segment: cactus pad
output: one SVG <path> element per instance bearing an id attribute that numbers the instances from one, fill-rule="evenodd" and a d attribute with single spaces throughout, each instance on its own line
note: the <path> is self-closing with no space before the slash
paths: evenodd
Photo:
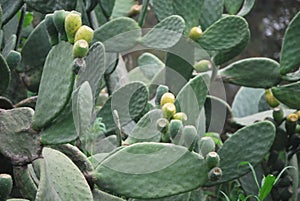
<path id="1" fill-rule="evenodd" d="M 204 2 L 201 9 L 200 14 L 199 20 L 202 30 L 205 30 L 211 25 L 222 17 L 223 11 L 223 0 L 213 0 L 215 1 L 208 0 L 204 0 Z"/>
<path id="2" fill-rule="evenodd" d="M 72 45 L 66 42 L 61 41 L 58 45 L 53 47 L 48 56 L 44 66 L 43 73 L 39 90 L 37 103 L 36 106 L 36 110 L 33 121 L 33 129 L 40 129 L 44 127 L 54 120 L 63 109 L 70 99 L 73 88 L 74 80 L 74 75 L 72 69 L 72 64 L 73 60 L 72 55 Z"/>
<path id="3" fill-rule="evenodd" d="M 300 109 L 300 81 L 293 83 L 276 87 L 273 87 L 272 90 L 273 95 L 281 102 L 289 107 L 293 109 Z"/>
<path id="4" fill-rule="evenodd" d="M 269 88 L 279 83 L 280 81 L 280 72 L 279 63 L 271 59 L 265 58 L 251 58 L 247 59 L 241 60 L 231 64 L 225 68 L 220 71 L 221 76 L 222 76 L 224 81 L 239 85 L 250 87 L 259 88 Z"/>
<path id="5" fill-rule="evenodd" d="M 11 77 L 11 72 L 7 63 L 3 56 L 0 53 L 0 94 L 1 94 L 6 90 L 9 85 Z"/>
<path id="6" fill-rule="evenodd" d="M 44 13 L 48 13 L 53 12 L 53 11 L 62 9 L 67 10 L 71 10 L 75 9 L 77 1 L 71 0 L 60 1 L 60 0 L 45 1 L 43 0 L 25 0 L 25 3 L 29 5 L 32 8 L 37 11 L 46 14 Z"/>
<path id="7" fill-rule="evenodd" d="M 10 110 L 0 110 L 0 139 L 1 137 L 0 146 L 0 152 L 11 160 L 13 164 L 18 165 L 23 165 L 29 163 L 38 157 L 40 153 L 41 149 L 38 139 L 38 135 L 30 130 L 30 128 L 34 111 L 30 108 L 25 107 L 21 108 L 18 108 Z"/>
<path id="8" fill-rule="evenodd" d="M 138 143 L 127 147 L 126 147 L 104 160 L 96 169 L 95 173 L 93 174 L 96 178 L 96 184 L 100 187 L 107 190 L 112 191 L 120 195 L 133 198 L 151 199 L 165 197 L 189 191 L 197 188 L 205 183 L 207 179 L 207 167 L 203 158 L 199 155 L 193 152 L 189 152 L 186 148 L 177 145 L 158 143 Z"/>

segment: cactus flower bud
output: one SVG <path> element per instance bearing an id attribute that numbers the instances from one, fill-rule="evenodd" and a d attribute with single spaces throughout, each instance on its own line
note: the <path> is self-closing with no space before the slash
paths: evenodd
<path id="1" fill-rule="evenodd" d="M 172 103 L 167 103 L 163 105 L 162 110 L 163 116 L 167 119 L 171 119 L 171 118 L 176 112 L 176 108 L 174 104 Z"/>
<path id="2" fill-rule="evenodd" d="M 207 164 L 208 168 L 211 169 L 218 166 L 220 161 L 220 157 L 219 157 L 218 153 L 214 152 L 210 152 L 206 155 L 206 159 L 205 157 Z"/>
<path id="3" fill-rule="evenodd" d="M 81 58 L 86 56 L 88 52 L 89 48 L 89 46 L 87 42 L 88 41 L 83 40 L 79 40 L 74 44 L 73 49 L 73 57 L 76 58 Z"/>
<path id="4" fill-rule="evenodd" d="M 175 98 L 174 94 L 167 92 L 168 93 L 164 93 L 161 98 L 160 103 L 161 107 L 162 106 L 167 103 L 173 103 L 175 102 Z"/>
<path id="5" fill-rule="evenodd" d="M 222 170 L 218 167 L 214 167 L 216 168 L 211 169 L 208 174 L 208 177 L 210 181 L 215 181 L 219 180 L 222 176 Z"/>
<path id="6" fill-rule="evenodd" d="M 12 177 L 10 175 L 6 174 L 0 174 L 0 200 L 6 200 L 11 192 L 12 190 L 13 184 Z"/>
<path id="7" fill-rule="evenodd" d="M 174 144 L 179 144 L 179 142 L 181 138 L 183 127 L 182 121 L 178 120 L 171 120 L 169 126 L 169 133 L 171 140 Z"/>
<path id="8" fill-rule="evenodd" d="M 72 45 L 74 42 L 75 35 L 77 31 L 82 25 L 81 14 L 75 11 L 72 11 L 66 16 L 65 21 L 65 29 L 68 39 L 68 40 Z"/>
<path id="9" fill-rule="evenodd" d="M 85 40 L 89 43 L 91 43 L 93 39 L 94 35 L 94 30 L 89 27 L 85 25 L 84 25 L 80 27 L 77 31 L 75 35 L 75 37 L 74 42 L 75 42 L 81 39 Z"/>
<path id="10" fill-rule="evenodd" d="M 199 27 L 194 27 L 190 30 L 189 34 L 189 38 L 190 38 L 195 41 L 197 41 L 202 35 L 202 29 Z"/>
<path id="11" fill-rule="evenodd" d="M 271 90 L 270 89 L 266 89 L 265 91 L 265 95 L 266 101 L 267 102 L 269 106 L 274 108 L 279 106 L 280 102 L 275 98 Z"/>

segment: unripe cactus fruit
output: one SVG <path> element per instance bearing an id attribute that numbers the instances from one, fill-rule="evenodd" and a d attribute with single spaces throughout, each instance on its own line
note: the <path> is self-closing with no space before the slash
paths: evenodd
<path id="1" fill-rule="evenodd" d="M 88 41 L 83 40 L 79 40 L 74 44 L 73 49 L 73 57 L 76 58 L 81 58 L 86 56 L 88 52 L 89 48 L 89 46 L 87 42 Z"/>
<path id="2" fill-rule="evenodd" d="M 142 8 L 142 5 L 134 4 L 136 5 L 133 5 L 130 9 L 129 13 L 128 14 L 129 17 L 132 17 L 137 15 L 141 12 Z"/>
<path id="3" fill-rule="evenodd" d="M 168 130 L 169 125 L 169 121 L 165 118 L 161 118 L 159 119 L 158 119 L 156 123 L 157 125 L 157 129 L 162 133 L 166 133 Z"/>
<path id="4" fill-rule="evenodd" d="M 168 86 L 163 85 L 159 85 L 157 88 L 156 93 L 155 103 L 157 106 L 160 105 L 160 101 L 162 96 L 163 96 L 163 94 L 167 93 L 169 90 Z"/>
<path id="5" fill-rule="evenodd" d="M 172 117 L 176 112 L 176 108 L 174 104 L 172 103 L 167 103 L 162 106 L 162 110 L 163 116 L 167 119 L 171 119 Z"/>
<path id="6" fill-rule="evenodd" d="M 190 38 L 195 41 L 197 41 L 202 35 L 202 29 L 199 27 L 194 27 L 190 30 L 189 34 L 189 38 Z"/>
<path id="7" fill-rule="evenodd" d="M 203 137 L 199 140 L 198 144 L 200 153 L 201 153 L 203 157 L 207 157 L 205 156 L 210 152 L 216 151 L 215 150 L 215 144 L 214 140 L 210 137 Z"/>
<path id="8" fill-rule="evenodd" d="M 175 119 L 182 121 L 183 123 L 187 121 L 187 115 L 186 114 L 182 112 L 177 112 L 179 113 L 174 114 L 172 118 Z"/>
<path id="9" fill-rule="evenodd" d="M 94 30 L 89 27 L 85 25 L 84 25 L 80 27 L 77 31 L 75 35 L 75 37 L 74 42 L 75 42 L 82 39 L 86 40 L 89 44 L 93 40 L 94 34 Z"/>
<path id="10" fill-rule="evenodd" d="M 175 98 L 174 94 L 173 94 L 169 92 L 165 93 L 162 95 L 160 102 L 161 107 L 162 106 L 167 103 L 173 103 L 175 102 Z"/>
<path id="11" fill-rule="evenodd" d="M 72 11 L 66 16 L 65 21 L 65 29 L 68 39 L 68 40 L 72 45 L 74 42 L 75 35 L 77 31 L 82 25 L 82 23 L 81 14 L 75 11 Z"/>
<path id="12" fill-rule="evenodd" d="M 208 70 L 212 69 L 212 63 L 208 60 L 201 60 L 193 66 L 195 70 L 199 73 L 208 71 Z"/>
<path id="13" fill-rule="evenodd" d="M 169 126 L 169 131 L 170 137 L 172 141 L 175 144 L 179 144 L 175 142 L 179 142 L 182 133 L 183 127 L 182 121 L 178 120 L 171 120 Z"/>
<path id="14" fill-rule="evenodd" d="M 267 102 L 269 106 L 274 108 L 279 106 L 280 102 L 275 98 L 271 90 L 270 89 L 266 89 L 265 91 L 265 95 L 266 101 Z"/>
<path id="15" fill-rule="evenodd" d="M 53 46 L 57 44 L 58 44 L 59 39 L 58 36 L 58 32 L 54 23 L 54 14 L 47 14 L 45 17 L 45 25 L 49 39 L 51 45 Z"/>
<path id="16" fill-rule="evenodd" d="M 67 35 L 65 29 L 65 20 L 66 16 L 70 13 L 69 11 L 61 10 L 56 10 L 54 13 L 54 15 L 53 20 L 56 28 L 59 33 L 59 36 L 60 40 L 67 41 L 68 41 Z"/>
<path id="17" fill-rule="evenodd" d="M 6 174 L 0 174 L 0 201 L 5 200 L 6 200 L 9 195 L 11 192 L 13 185 L 12 177 L 10 175 Z"/>
<path id="18" fill-rule="evenodd" d="M 210 152 L 206 155 L 206 159 L 205 157 L 207 164 L 208 168 L 211 169 L 218 166 L 220 161 L 220 157 L 219 157 L 218 153 L 214 152 Z"/>
<path id="19" fill-rule="evenodd" d="M 197 131 L 195 127 L 191 125 L 186 125 L 188 126 L 184 126 L 182 134 L 184 142 L 184 144 L 182 144 L 190 150 L 188 151 L 193 151 L 195 147 L 195 145 L 196 145 L 199 138 L 197 134 Z"/>
<path id="20" fill-rule="evenodd" d="M 208 174 L 208 177 L 210 181 L 215 181 L 219 180 L 222 176 L 222 170 L 218 167 L 214 167 L 216 168 L 211 169 Z"/>
<path id="21" fill-rule="evenodd" d="M 283 110 L 279 107 L 275 107 L 273 110 L 273 118 L 277 124 L 281 124 L 281 123 L 284 119 L 284 114 Z"/>
<path id="22" fill-rule="evenodd" d="M 293 113 L 291 114 L 289 114 L 286 118 L 285 127 L 288 134 L 291 135 L 295 133 L 296 128 L 298 119 L 298 115 Z"/>

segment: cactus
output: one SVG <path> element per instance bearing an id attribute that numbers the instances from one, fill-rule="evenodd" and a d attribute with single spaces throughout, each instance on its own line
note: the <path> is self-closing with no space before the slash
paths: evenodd
<path id="1" fill-rule="evenodd" d="M 175 45 L 179 40 L 182 35 L 183 29 L 184 31 L 185 24 L 184 20 L 179 16 L 177 15 L 173 15 L 168 17 L 163 20 L 149 31 L 147 34 L 142 37 L 141 44 L 146 47 L 151 48 L 155 48 L 160 49 L 165 48 L 169 48 Z"/>
<path id="2" fill-rule="evenodd" d="M 39 96 L 36 107 L 36 111 L 34 115 L 33 124 L 33 129 L 40 129 L 48 125 L 51 121 L 55 119 L 65 106 L 70 98 L 73 87 L 74 79 L 74 75 L 72 69 L 72 49 L 71 45 L 67 43 L 62 41 L 57 46 L 53 47 L 46 60 L 39 90 L 40 91 Z M 55 93 L 58 89 L 61 90 L 61 93 Z M 51 101 L 49 103 L 49 97 Z"/>
<path id="3" fill-rule="evenodd" d="M 205 161 L 197 153 L 189 152 L 186 148 L 176 145 L 168 145 L 161 143 L 141 143 L 126 147 L 115 154 L 109 157 L 98 166 L 93 174 L 96 178 L 96 184 L 100 187 L 107 190 L 113 191 L 121 195 L 134 198 L 140 198 L 144 199 L 165 197 L 195 189 L 206 182 L 208 172 Z M 175 177 L 169 177 L 174 174 L 178 175 Z M 178 181 L 181 185 L 177 185 Z"/>
<path id="4" fill-rule="evenodd" d="M 279 83 L 280 81 L 280 72 L 279 65 L 276 61 L 266 58 L 252 58 L 248 59 L 241 60 L 230 65 L 220 71 L 220 75 L 222 76 L 225 81 L 243 86 L 257 88 L 269 88 Z"/>
<path id="5" fill-rule="evenodd" d="M 299 101 L 298 100 L 299 88 L 300 82 L 295 82 L 293 83 L 284 85 L 276 87 L 272 87 L 272 92 L 277 99 L 289 107 L 293 109 L 300 109 Z"/>
<path id="6" fill-rule="evenodd" d="M 3 25 L 7 23 L 18 11 L 22 6 L 23 5 L 23 1 L 21 0 L 12 1 L 8 0 L 3 0 L 5 1 L 1 1 L 1 26 L 3 23 Z"/>
<path id="7" fill-rule="evenodd" d="M 205 30 L 211 25 L 222 17 L 223 9 L 223 0 L 218 0 L 214 1 L 204 0 L 203 6 L 201 8 L 199 19 L 200 24 L 203 30 Z"/>
<path id="8" fill-rule="evenodd" d="M 44 13 L 48 13 L 53 12 L 53 11 L 62 9 L 67 10 L 71 10 L 75 9 L 76 3 L 76 1 L 70 0 L 66 0 L 68 1 L 61 2 L 58 0 L 51 1 L 47 2 L 40 0 L 25 0 L 24 2 L 30 6 L 30 7 L 39 12 Z"/>
<path id="9" fill-rule="evenodd" d="M 13 183 L 11 175 L 5 174 L 0 174 L 0 184 L 1 188 L 0 193 L 0 199 L 1 201 L 5 201 L 6 200 L 8 196 L 11 192 L 13 185 Z"/>
<path id="10" fill-rule="evenodd" d="M 7 88 L 10 82 L 11 76 L 11 72 L 9 67 L 6 61 L 2 55 L 0 53 L 0 79 L 1 77 L 0 82 L 0 94 L 2 94 Z"/>

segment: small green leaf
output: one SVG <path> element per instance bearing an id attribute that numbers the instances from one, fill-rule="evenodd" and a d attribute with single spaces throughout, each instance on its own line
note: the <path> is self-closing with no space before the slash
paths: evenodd
<path id="1" fill-rule="evenodd" d="M 259 200 L 262 201 L 269 195 L 275 183 L 275 181 L 276 177 L 272 175 L 268 174 L 270 175 L 267 175 L 267 176 L 263 178 L 262 185 L 259 191 Z"/>

